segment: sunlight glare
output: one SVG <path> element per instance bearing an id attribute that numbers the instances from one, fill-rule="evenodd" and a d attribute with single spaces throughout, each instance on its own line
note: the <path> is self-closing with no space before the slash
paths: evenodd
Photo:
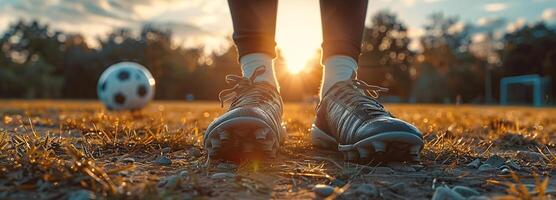
<path id="1" fill-rule="evenodd" d="M 276 40 L 283 56 L 286 61 L 288 71 L 293 74 L 297 74 L 302 71 L 309 60 L 314 56 L 316 51 L 320 46 L 322 38 L 319 3 L 317 0 L 309 0 L 305 1 L 293 0 L 284 0 L 279 2 L 278 9 Z"/>

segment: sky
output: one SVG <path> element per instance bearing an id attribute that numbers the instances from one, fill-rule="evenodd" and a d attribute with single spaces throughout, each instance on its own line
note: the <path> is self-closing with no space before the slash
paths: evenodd
<path id="1" fill-rule="evenodd" d="M 226 0 L 0 0 L 0 32 L 4 32 L 10 24 L 21 18 L 28 20 L 35 19 L 48 24 L 55 29 L 83 34 L 91 45 L 96 45 L 96 39 L 117 28 L 126 27 L 136 31 L 146 24 L 172 30 L 176 39 L 175 43 L 188 47 L 204 47 L 207 52 L 220 52 L 230 45 L 228 38 L 233 30 Z M 409 27 L 409 35 L 414 39 L 411 48 L 419 50 L 417 39 L 424 33 L 423 27 L 427 22 L 427 17 L 433 12 L 442 12 L 448 16 L 459 16 L 462 24 L 471 24 L 482 28 L 477 31 L 494 31 L 499 32 L 512 31 L 519 27 L 543 20 L 556 25 L 556 0 L 370 0 L 367 15 L 367 24 L 369 24 L 369 18 L 381 10 L 389 10 L 397 14 L 399 19 Z M 291 71 L 299 71 L 306 61 L 315 55 L 322 39 L 319 4 L 318 0 L 279 0 L 276 40 L 283 53 Z"/>

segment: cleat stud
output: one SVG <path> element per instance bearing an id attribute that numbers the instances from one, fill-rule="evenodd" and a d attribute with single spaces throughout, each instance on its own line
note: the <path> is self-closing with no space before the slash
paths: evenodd
<path id="1" fill-rule="evenodd" d="M 357 151 L 361 159 L 368 159 L 370 154 L 370 148 L 364 147 L 359 147 L 358 146 Z"/>
<path id="2" fill-rule="evenodd" d="M 219 132 L 220 138 L 220 140 L 225 141 L 229 141 L 230 139 L 230 133 L 224 130 L 220 130 Z"/>
<path id="3" fill-rule="evenodd" d="M 275 158 L 277 157 L 277 149 L 276 148 L 274 149 L 269 153 L 271 154 L 268 154 L 270 158 L 274 159 Z"/>
<path id="4" fill-rule="evenodd" d="M 371 144 L 373 147 L 375 153 L 384 152 L 386 152 L 386 144 L 384 142 L 380 141 L 375 141 L 371 142 Z"/>
<path id="5" fill-rule="evenodd" d="M 275 149 L 274 145 L 270 144 L 266 144 L 262 146 L 261 145 L 261 149 L 264 151 L 273 151 Z"/>
<path id="6" fill-rule="evenodd" d="M 209 150 L 208 148 L 208 153 L 210 157 L 214 157 L 218 155 L 219 148 L 210 148 Z"/>
<path id="7" fill-rule="evenodd" d="M 221 144 L 219 139 L 211 138 L 210 143 L 211 143 L 213 148 L 220 148 L 221 145 L 219 144 Z"/>
<path id="8" fill-rule="evenodd" d="M 257 140 L 265 140 L 267 137 L 269 130 L 265 128 L 261 128 L 263 129 L 259 129 L 255 131 L 255 136 Z"/>
<path id="9" fill-rule="evenodd" d="M 346 152 L 347 153 L 343 155 L 347 156 L 344 158 L 349 161 L 355 161 L 359 159 L 359 155 L 358 155 L 357 151 L 350 151 Z"/>
<path id="10" fill-rule="evenodd" d="M 338 151 L 345 152 L 351 151 L 355 149 L 354 145 L 338 145 Z"/>
<path id="11" fill-rule="evenodd" d="M 206 142 L 205 145 L 207 149 L 211 149 L 212 147 L 212 143 L 210 142 Z"/>
<path id="12" fill-rule="evenodd" d="M 422 147 L 421 145 L 414 145 L 409 148 L 409 153 L 413 155 L 419 155 L 420 151 Z"/>

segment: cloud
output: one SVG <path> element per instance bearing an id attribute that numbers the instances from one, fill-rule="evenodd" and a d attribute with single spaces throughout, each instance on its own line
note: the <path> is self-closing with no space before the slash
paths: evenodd
<path id="1" fill-rule="evenodd" d="M 424 0 L 425 3 L 434 3 L 443 1 L 445 0 Z"/>
<path id="2" fill-rule="evenodd" d="M 416 2 L 416 0 L 403 0 L 404 4 L 407 6 L 413 6 Z"/>
<path id="3" fill-rule="evenodd" d="M 545 9 L 542 13 L 541 18 L 546 21 L 556 21 L 556 10 L 553 8 L 549 8 Z"/>
<path id="4" fill-rule="evenodd" d="M 449 27 L 447 31 L 449 32 L 447 33 L 453 34 L 461 32 L 465 29 L 466 26 L 464 22 L 460 21 L 458 21 L 458 22 Z"/>
<path id="5" fill-rule="evenodd" d="M 509 7 L 508 4 L 504 3 L 492 3 L 484 5 L 484 10 L 488 11 L 489 12 L 497 12 L 502 11 L 508 8 Z"/>
<path id="6" fill-rule="evenodd" d="M 511 33 L 521 28 L 526 25 L 527 25 L 527 21 L 523 18 L 518 18 L 515 22 L 507 24 L 506 30 L 510 33 Z"/>
<path id="7" fill-rule="evenodd" d="M 208 49 L 221 48 L 211 41 L 224 41 L 232 29 L 228 22 L 229 14 L 224 0 L 213 0 L 209 1 L 199 0 L 144 0 L 124 1 L 102 0 L 42 0 L 8 1 L 0 0 L 0 32 L 6 29 L 8 24 L 20 19 L 27 20 L 38 20 L 43 23 L 48 23 L 52 28 L 69 32 L 83 34 L 88 42 L 96 43 L 96 39 L 117 28 L 128 28 L 138 32 L 142 26 L 146 24 L 171 30 L 176 38 L 176 42 L 183 43 L 179 45 L 190 46 L 194 45 L 203 46 Z"/>
<path id="8" fill-rule="evenodd" d="M 476 22 L 476 26 L 475 26 L 473 31 L 478 32 L 494 32 L 501 31 L 507 24 L 507 23 L 506 19 L 499 17 L 482 17 Z"/>
<path id="9" fill-rule="evenodd" d="M 506 23 L 506 20 L 502 18 L 498 17 L 482 17 L 477 21 L 477 25 L 482 27 L 487 26 L 497 26 L 502 25 Z"/>

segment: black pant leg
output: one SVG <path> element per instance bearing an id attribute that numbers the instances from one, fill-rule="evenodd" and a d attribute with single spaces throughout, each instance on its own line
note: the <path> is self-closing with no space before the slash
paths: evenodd
<path id="1" fill-rule="evenodd" d="M 275 33 L 277 9 L 278 0 L 228 0 L 230 10 L 233 23 L 233 39 L 239 52 L 239 58 L 244 55 L 251 53 L 266 53 L 272 57 L 276 56 L 275 48 L 276 44 L 275 39 Z"/>
<path id="2" fill-rule="evenodd" d="M 320 0 L 321 17 L 323 30 L 323 42 L 322 46 L 323 52 L 323 61 L 330 56 L 335 55 L 343 55 L 352 57 L 357 61 L 361 50 L 361 45 L 368 2 L 368 0 Z"/>

